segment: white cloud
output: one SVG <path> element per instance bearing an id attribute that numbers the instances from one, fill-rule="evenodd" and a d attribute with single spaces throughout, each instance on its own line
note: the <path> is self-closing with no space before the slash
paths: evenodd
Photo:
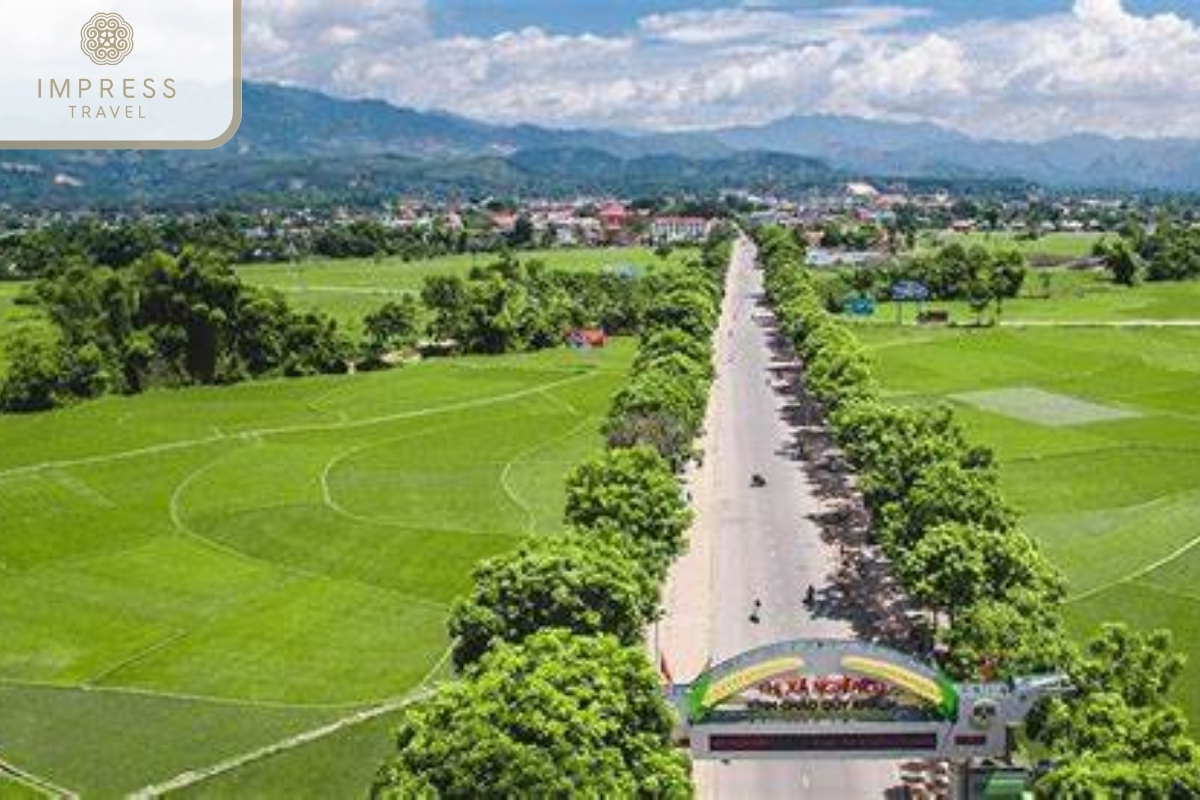
<path id="1" fill-rule="evenodd" d="M 293 81 L 345 95 L 382 97 L 402 105 L 444 109 L 493 121 L 667 129 L 762 122 L 794 113 L 842 113 L 877 118 L 936 121 L 977 135 L 1029 139 L 1087 131 L 1121 135 L 1195 135 L 1200 129 L 1200 25 L 1174 15 L 1138 16 L 1126 10 L 1120 0 L 1076 0 L 1072 11 L 1020 21 L 986 20 L 924 32 L 912 31 L 906 23 L 929 12 L 896 6 L 847 6 L 815 11 L 752 1 L 733 8 L 648 15 L 621 36 L 557 35 L 535 27 L 491 37 L 435 37 L 424 0 L 246 0 L 247 73 L 255 78 Z"/>
<path id="2" fill-rule="evenodd" d="M 408 46 L 429 40 L 430 34 L 429 14 L 424 0 L 246 0 L 243 9 L 244 66 L 248 74 L 326 87 L 328 79 L 337 71 L 344 59 L 362 57 L 362 52 L 383 53 L 392 48 Z"/>
<path id="3" fill-rule="evenodd" d="M 892 28 L 910 20 L 928 15 L 925 10 L 896 6 L 857 6 L 828 9 L 794 11 L 749 7 L 708 10 L 693 10 L 651 15 L 639 20 L 638 29 L 648 39 L 685 45 L 706 46 L 741 42 L 799 44 L 823 41 Z"/>

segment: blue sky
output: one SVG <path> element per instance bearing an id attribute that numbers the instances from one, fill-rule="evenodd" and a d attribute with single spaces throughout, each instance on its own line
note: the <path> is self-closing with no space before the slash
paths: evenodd
<path id="1" fill-rule="evenodd" d="M 251 78 L 299 84 L 341 96 L 381 98 L 406 107 L 443 110 L 494 122 L 644 130 L 688 130 L 763 123 L 795 114 L 836 114 L 883 120 L 930 122 L 983 138 L 1037 140 L 1085 132 L 1147 138 L 1200 136 L 1200 0 L 782 0 L 244 0 L 245 71 Z"/>
<path id="2" fill-rule="evenodd" d="M 652 14 L 694 8 L 718 8 L 736 5 L 721 0 L 537 0 L 436 0 L 431 4 L 435 30 L 444 35 L 494 36 L 509 30 L 535 25 L 556 32 L 578 34 L 588 32 L 611 35 L 631 28 L 639 18 Z M 1070 10 L 1070 0 L 1003 0 L 999 2 L 980 2 L 976 0 L 931 0 L 927 2 L 903 2 L 893 3 L 873 3 L 877 5 L 902 5 L 930 10 L 933 14 L 926 20 L 914 21 L 910 27 L 929 29 L 948 24 L 983 18 L 1021 19 Z M 1125 5 L 1132 13 L 1143 14 L 1170 12 L 1200 20 L 1200 0 L 1128 0 Z M 767 4 L 779 8 L 812 8 L 846 6 L 854 3 L 822 2 L 818 0 L 782 0 Z"/>

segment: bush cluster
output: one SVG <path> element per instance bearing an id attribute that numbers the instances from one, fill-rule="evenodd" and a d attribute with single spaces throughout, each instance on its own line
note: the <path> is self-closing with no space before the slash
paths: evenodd
<path id="1" fill-rule="evenodd" d="M 466 276 L 434 276 L 424 279 L 420 300 L 430 318 L 429 334 L 462 352 L 494 354 L 532 350 L 558 346 L 573 327 L 598 327 L 613 335 L 636 333 L 642 318 L 646 280 L 617 274 L 576 274 L 550 270 L 538 260 L 522 262 L 505 253 L 496 263 L 474 269 Z"/>
<path id="2" fill-rule="evenodd" d="M 6 344 L 8 368 L 0 387 L 0 411 L 31 412 L 111 392 L 138 393 L 149 387 L 228 383 L 259 377 L 294 376 L 385 368 L 430 335 L 460 351 L 497 354 L 560 346 L 572 328 L 600 328 L 613 335 L 635 334 L 644 320 L 646 289 L 663 287 L 630 275 L 553 272 L 536 260 L 522 263 L 507 254 L 494 264 L 474 269 L 466 276 L 435 276 L 425 280 L 421 296 L 404 295 L 363 316 L 363 340 L 354 343 L 326 313 L 292 309 L 281 293 L 244 284 L 220 251 L 185 248 L 178 257 L 156 250 L 124 266 L 112 267 L 73 257 L 47 270 L 24 301 L 42 307 L 51 325 L 31 325 L 16 329 Z"/>
<path id="3" fill-rule="evenodd" d="M 691 516 L 676 474 L 692 453 L 693 441 L 701 428 L 712 376 L 712 342 L 730 249 L 728 238 L 711 241 L 699 261 L 647 277 L 639 350 L 629 382 L 614 399 L 605 427 L 609 448 L 568 474 L 564 534 L 531 541 L 517 551 L 485 561 L 474 570 L 472 590 L 454 605 L 449 621 L 453 660 L 460 677 L 405 713 L 397 735 L 398 753 L 380 770 L 373 792 L 380 797 L 486 797 L 555 796 L 690 797 L 691 787 L 687 757 L 671 743 L 672 718 L 642 642 L 646 628 L 660 614 L 660 588 L 671 562 L 683 551 Z"/>
<path id="4" fill-rule="evenodd" d="M 41 411 L 72 399 L 95 397 L 110 392 L 136 393 L 152 386 L 227 383 L 260 376 L 345 372 L 352 348 L 332 319 L 320 313 L 294 311 L 280 294 L 243 285 L 227 262 L 213 253 L 187 248 L 177 257 L 158 250 L 120 270 L 76 260 L 65 261 L 35 285 L 36 300 L 50 318 L 51 330 L 33 326 L 16 329 L 9 344 L 8 372 L 0 389 L 0 411 Z"/>
<path id="5" fill-rule="evenodd" d="M 1141 636 L 1119 626 L 1107 626 L 1083 655 L 1067 639 L 1060 609 L 1066 584 L 1029 536 L 1018 530 L 1016 513 L 1003 499 L 992 452 L 971 443 L 948 407 L 905 407 L 883 400 L 864 351 L 848 327 L 826 311 L 816 287 L 803 269 L 804 249 L 787 230 L 764 227 L 757 234 L 766 273 L 767 295 L 803 363 L 807 390 L 825 409 L 836 442 L 857 474 L 864 501 L 872 516 L 874 535 L 909 594 L 934 612 L 944 668 L 960 679 L 1004 677 L 1066 669 L 1080 689 L 1072 699 L 1051 701 L 1034 716 L 1029 731 L 1060 763 L 1042 780 L 1045 791 L 1056 796 L 1184 796 L 1197 785 L 1200 755 L 1166 696 L 1179 667 L 1165 635 Z"/>

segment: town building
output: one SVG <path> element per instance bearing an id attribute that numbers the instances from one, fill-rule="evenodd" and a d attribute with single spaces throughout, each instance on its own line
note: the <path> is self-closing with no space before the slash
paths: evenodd
<path id="1" fill-rule="evenodd" d="M 652 241 L 657 244 L 693 243 L 704 241 L 708 236 L 712 226 L 711 220 L 699 217 L 661 216 L 653 219 L 650 225 L 650 236 Z"/>

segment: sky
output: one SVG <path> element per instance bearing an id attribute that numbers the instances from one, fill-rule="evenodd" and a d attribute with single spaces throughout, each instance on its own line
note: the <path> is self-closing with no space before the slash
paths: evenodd
<path id="1" fill-rule="evenodd" d="M 249 78 L 304 86 L 344 97 L 371 97 L 425 110 L 444 110 L 491 122 L 664 131 L 759 124 L 795 114 L 833 114 L 902 122 L 930 122 L 982 138 L 1038 140 L 1086 132 L 1115 136 L 1200 138 L 1200 0 L 657 0 L 243 0 L 244 67 Z"/>

